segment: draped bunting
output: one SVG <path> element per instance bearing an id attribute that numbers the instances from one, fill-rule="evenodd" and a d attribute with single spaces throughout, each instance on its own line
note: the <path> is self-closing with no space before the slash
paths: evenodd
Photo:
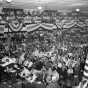
<path id="1" fill-rule="evenodd" d="M 44 29 L 53 30 L 53 29 L 57 29 L 57 27 L 61 29 L 61 28 L 68 29 L 68 28 L 75 27 L 75 26 L 82 27 L 82 28 L 86 26 L 83 22 L 76 22 L 73 20 L 69 22 L 65 22 L 65 23 L 64 22 L 61 22 L 61 23 L 56 23 L 56 25 L 53 24 L 49 24 L 49 23 L 36 23 L 36 24 L 30 24 L 26 26 L 28 28 L 24 30 L 24 31 L 28 31 L 29 32 L 38 29 L 38 28 L 44 28 Z M 13 31 L 23 31 L 21 30 L 23 28 L 23 23 L 20 23 L 16 20 L 16 21 L 12 21 L 12 22 L 8 23 L 11 30 Z M 56 25 L 58 25 L 56 26 Z"/>
<path id="2" fill-rule="evenodd" d="M 57 29 L 56 28 L 56 26 L 52 24 L 49 24 L 43 23 L 41 24 L 29 24 L 31 25 L 27 26 L 27 30 L 25 31 L 31 32 L 29 31 L 33 31 L 39 28 L 43 28 L 49 30 Z"/>
<path id="3" fill-rule="evenodd" d="M 36 29 L 40 27 L 42 27 L 42 28 L 50 30 L 55 29 L 58 27 L 60 29 L 64 29 L 62 30 L 66 29 L 76 26 L 81 27 L 83 28 L 88 27 L 88 18 L 85 14 L 84 12 L 84 14 L 82 13 L 79 14 L 78 12 L 73 12 L 65 13 L 68 15 L 64 15 L 64 13 L 62 12 L 58 14 L 58 11 L 46 10 L 48 11 L 44 10 L 41 14 L 36 11 L 30 11 L 30 10 L 27 12 L 26 13 L 28 14 L 22 13 L 25 12 L 23 9 L 7 8 L 2 8 L 3 13 L 1 15 L 0 22 L 4 24 L 6 27 L 8 23 L 9 27 L 7 27 L 11 29 L 10 33 L 12 31 L 22 31 L 22 30 L 25 31 L 31 31 Z M 27 28 L 26 30 L 26 28 L 23 30 L 23 26 L 24 24 Z M 23 22 L 23 23 L 18 21 L 18 20 L 22 20 Z M 33 15 L 33 13 L 36 13 L 36 15 Z M 55 15 L 52 15 L 53 14 Z M 4 22 L 1 22 L 2 21 Z"/>
<path id="4" fill-rule="evenodd" d="M 85 23 L 78 20 L 72 19 L 74 20 L 63 20 L 59 21 L 58 19 L 56 22 L 56 26 L 57 24 L 58 28 L 65 28 L 63 29 L 67 28 L 70 28 L 75 26 L 75 25 L 83 28 L 84 27 L 87 25 Z"/>
<path id="5" fill-rule="evenodd" d="M 21 23 L 17 20 L 12 20 L 12 21 L 8 23 L 9 27 L 10 27 L 11 31 L 20 31 L 22 29 L 23 25 L 22 21 Z"/>
<path id="6" fill-rule="evenodd" d="M 45 22 L 46 23 L 42 22 L 42 19 L 40 23 L 40 20 L 39 22 L 35 19 L 32 23 L 32 18 L 31 17 L 28 19 L 23 18 L 22 22 L 19 22 L 19 19 L 14 17 L 10 18 L 12 17 L 7 17 L 6 21 L 5 19 L 4 21 L 4 25 L 7 25 L 8 24 L 10 29 L 12 30 L 10 31 L 16 31 L 14 32 L 21 31 L 28 31 L 29 32 L 37 29 L 41 27 L 45 29 L 51 30 L 59 28 L 60 30 L 61 28 L 63 32 L 65 29 L 74 28 L 76 26 L 82 28 L 84 28 L 88 26 L 88 24 L 87 20 L 84 19 L 84 21 L 82 21 L 79 19 L 75 19 L 71 18 L 71 20 L 68 16 L 68 18 L 61 19 L 63 20 L 57 19 L 56 19 L 54 23 L 47 22 L 49 23 Z M 25 29 L 23 29 L 23 25 L 25 25 Z"/>
<path id="7" fill-rule="evenodd" d="M 32 31 L 38 28 L 39 28 L 39 24 L 30 24 L 29 26 L 28 24 L 26 31 Z"/>
<path id="8" fill-rule="evenodd" d="M 41 25 L 39 25 L 45 28 L 46 29 L 53 30 L 51 29 L 56 29 L 56 26 L 53 24 L 44 23 Z"/>

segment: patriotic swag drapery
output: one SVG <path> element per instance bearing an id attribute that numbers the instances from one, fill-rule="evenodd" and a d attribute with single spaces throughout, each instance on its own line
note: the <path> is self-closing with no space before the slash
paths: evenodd
<path id="1" fill-rule="evenodd" d="M 16 32 L 21 31 L 22 27 L 23 27 L 23 23 L 21 23 L 17 20 L 12 20 L 12 21 L 8 23 L 9 27 L 10 27 L 11 31 L 15 31 Z"/>
<path id="2" fill-rule="evenodd" d="M 11 30 L 9 31 L 16 31 L 14 32 L 21 31 L 25 31 L 29 32 L 35 30 L 39 28 L 43 28 L 49 30 L 57 29 L 58 26 L 59 29 L 63 29 L 61 28 L 65 29 L 69 29 L 73 27 L 74 29 L 75 25 L 77 27 L 79 27 L 82 28 L 87 26 L 83 23 L 82 22 L 78 22 L 78 23 L 73 21 L 72 24 L 70 20 L 70 23 L 61 23 L 63 24 L 59 23 L 54 24 L 46 23 L 40 23 L 30 24 L 24 27 L 23 26 L 24 23 L 20 22 L 17 20 L 13 20 L 10 22 L 8 22 L 9 27 Z M 4 33 L 6 31 L 4 28 Z"/>
<path id="3" fill-rule="evenodd" d="M 54 29 L 56 29 L 56 26 L 52 24 L 44 23 L 40 23 L 42 24 L 31 24 L 27 26 L 27 30 L 25 31 L 29 32 L 33 31 L 39 28 L 43 28 L 47 30 L 51 30 L 52 31 Z"/>

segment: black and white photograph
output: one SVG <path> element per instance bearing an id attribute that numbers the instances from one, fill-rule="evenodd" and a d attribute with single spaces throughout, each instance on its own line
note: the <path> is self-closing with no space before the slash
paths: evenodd
<path id="1" fill-rule="evenodd" d="M 0 88 L 88 88 L 88 0 L 0 0 Z"/>

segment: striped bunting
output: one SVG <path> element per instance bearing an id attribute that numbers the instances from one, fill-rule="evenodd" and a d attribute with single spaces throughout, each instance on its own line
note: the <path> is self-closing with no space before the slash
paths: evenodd
<path id="1" fill-rule="evenodd" d="M 84 68 L 83 77 L 84 79 L 88 80 L 88 56 L 87 54 L 87 59 L 86 59 Z"/>
<path id="2" fill-rule="evenodd" d="M 57 29 L 56 28 L 56 26 L 52 24 L 47 24 L 49 23 L 45 24 L 47 23 L 43 23 L 39 24 L 32 24 L 28 25 L 26 30 L 24 30 L 29 32 L 37 30 L 39 28 L 43 28 L 49 30 Z"/>

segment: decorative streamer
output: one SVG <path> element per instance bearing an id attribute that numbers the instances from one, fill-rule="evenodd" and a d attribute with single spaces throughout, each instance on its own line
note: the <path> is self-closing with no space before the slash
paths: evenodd
<path id="1" fill-rule="evenodd" d="M 58 20 L 56 21 L 56 25 L 59 26 L 57 27 L 61 29 L 62 28 L 66 29 L 69 28 L 75 27 L 75 25 L 79 27 L 83 27 L 82 28 L 86 26 L 86 24 L 85 23 L 78 20 L 66 20 L 64 19 L 60 21 Z"/>
<path id="2" fill-rule="evenodd" d="M 84 68 L 83 77 L 84 79 L 88 80 L 88 56 L 87 54 L 87 59 L 86 59 Z"/>
<path id="3" fill-rule="evenodd" d="M 40 24 L 32 24 L 28 26 L 26 31 L 30 32 L 35 30 L 39 28 L 43 28 L 49 30 L 57 29 L 56 28 L 56 26 L 52 24 L 42 23 Z"/>
<path id="4" fill-rule="evenodd" d="M 23 26 L 23 25 L 22 21 L 21 24 L 18 20 L 14 20 L 8 23 L 11 30 L 11 31 L 15 31 L 16 32 L 21 30 Z"/>

